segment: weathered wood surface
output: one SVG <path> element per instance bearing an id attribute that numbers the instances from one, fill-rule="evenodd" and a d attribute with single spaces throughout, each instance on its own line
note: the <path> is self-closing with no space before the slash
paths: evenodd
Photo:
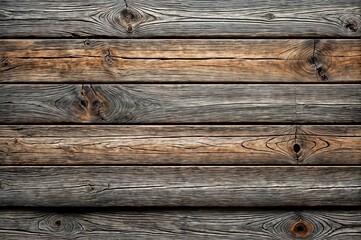
<path id="1" fill-rule="evenodd" d="M 242 206 L 246 207 L 257 206 L 359 206 L 361 198 L 361 167 L 357 166 L 340 167 L 313 167 L 295 166 L 291 167 L 279 166 L 274 167 L 200 166 L 132 166 L 62 167 L 58 166 L 30 167 L 1 166 L 0 171 L 0 206 L 47 206 L 58 207 L 62 206 L 85 207 L 128 206 Z"/>
<path id="2" fill-rule="evenodd" d="M 348 40 L 262 40 L 258 39 L 248 40 L 208 40 L 204 39 L 192 40 L 171 40 L 167 39 L 149 40 L 74 40 L 49 39 L 45 40 L 0 40 L 0 51 L 2 59 L 2 64 L 0 70 L 0 82 L 98 82 L 110 83 L 141 82 L 262 82 L 266 83 L 277 82 L 338 82 L 342 83 L 351 82 L 361 82 L 361 43 L 360 39 Z"/>
<path id="3" fill-rule="evenodd" d="M 95 84 L 91 85 L 69 84 L 9 84 L 0 86 L 0 123 L 27 123 L 155 123 L 174 123 L 251 122 L 324 123 L 356 123 L 361 121 L 361 86 L 356 84 L 330 85 L 316 84 L 304 85 L 288 84 L 153 84 Z"/>
<path id="4" fill-rule="evenodd" d="M 361 238 L 361 210 L 345 210 L 341 211 L 329 210 L 308 210 L 294 211 L 266 210 L 222 209 L 204 209 L 192 210 L 188 209 L 174 210 L 127 210 L 77 211 L 73 209 L 66 211 L 62 209 L 48 212 L 44 210 L 13 210 L 0 210 L 0 235 L 6 239 L 27 239 L 31 238 L 44 239 L 135 239 L 217 239 L 304 239 L 314 240 L 337 239 L 357 240 Z"/>
<path id="5" fill-rule="evenodd" d="M 190 0 L 129 0 L 125 1 L 111 0 L 92 0 L 88 1 L 76 0 L 36 0 L 22 1 L 2 0 L 0 6 L 0 37 L 89 37 L 94 36 L 127 38 L 144 37 L 274 37 L 361 37 L 361 9 L 359 0 L 342 0 L 334 1 L 312 0 L 297 1 L 293 0 L 277 1 L 257 0 L 259 1 L 219 0 L 198 1 Z"/>
<path id="6" fill-rule="evenodd" d="M 361 126 L 335 126 L 331 125 L 323 126 L 318 125 L 312 126 L 257 125 L 205 126 L 201 125 L 185 126 L 133 126 L 87 126 L 68 126 L 9 125 L 0 127 L 0 165 L 68 165 L 143 164 L 199 164 L 203 165 L 218 164 L 268 164 L 361 164 Z"/>

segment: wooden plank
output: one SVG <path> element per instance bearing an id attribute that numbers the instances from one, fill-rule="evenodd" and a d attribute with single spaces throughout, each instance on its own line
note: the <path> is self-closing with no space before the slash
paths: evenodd
<path id="1" fill-rule="evenodd" d="M 12 126 L 0 126 L 0 161 L 2 165 L 54 164 L 58 165 L 99 164 L 208 164 L 296 164 L 295 153 L 291 145 L 295 138 L 294 127 L 289 126 L 149 126 L 58 126 L 10 125 Z"/>
<path id="2" fill-rule="evenodd" d="M 288 40 L 273 39 L 269 40 L 229 40 L 216 39 L 208 40 L 204 39 L 192 40 L 188 39 L 176 40 L 165 39 L 151 40 L 108 40 L 79 40 L 43 39 L 41 40 L 0 40 L 0 51 L 3 57 L 0 72 L 0 82 L 10 83 L 21 82 L 102 82 L 106 83 L 143 82 L 261 82 L 269 83 L 280 82 L 290 83 L 305 82 L 337 82 L 342 83 L 351 82 L 361 82 L 361 43 L 360 39 L 350 40 L 302 40 L 298 39 Z"/>
<path id="3" fill-rule="evenodd" d="M 85 2 L 81 0 L 46 0 L 14 1 L 2 0 L 0 7 L 0 37 L 89 37 L 93 36 L 130 38 L 139 37 L 145 38 L 164 37 L 260 37 L 360 37 L 361 29 L 361 8 L 358 0 L 344 0 L 332 1 L 325 4 L 324 0 L 308 0 L 300 1 L 286 0 L 281 2 L 262 0 L 253 1 L 223 0 L 192 1 L 188 0 L 130 0 L 126 1 L 106 0 L 90 0 Z"/>
<path id="4" fill-rule="evenodd" d="M 212 238 L 239 239 L 320 239 L 352 239 L 356 240 L 361 238 L 361 210 L 345 210 L 341 211 L 331 210 L 288 210 L 284 211 L 278 210 L 217 209 L 147 210 L 117 210 L 113 211 L 105 210 L 94 210 L 87 212 L 72 209 L 68 211 L 60 210 L 29 210 L 25 209 L 17 210 L 0 210 L 0 235 L 6 239 L 27 239 L 32 238 L 41 239 L 58 238 L 100 239 L 104 238 L 109 239 L 206 239 Z"/>
<path id="5" fill-rule="evenodd" d="M 240 206 L 244 207 L 259 206 L 359 206 L 361 198 L 361 166 L 335 167 L 303 167 L 298 166 L 288 167 L 283 166 L 271 167 L 201 166 L 131 166 L 63 167 L 17 167 L 13 166 L 9 167 L 1 166 L 0 173 L 0 206 L 45 206 L 58 207 L 62 206 L 83 207 L 128 206 Z"/>
<path id="6" fill-rule="evenodd" d="M 74 165 L 139 164 L 143 165 L 160 164 L 195 164 L 200 165 L 223 164 L 227 165 L 238 164 L 361 164 L 361 126 L 335 126 L 331 125 L 325 126 L 316 125 L 312 126 L 257 125 L 205 126 L 201 125 L 173 126 L 114 126 L 70 125 L 64 126 L 9 125 L 0 127 L 0 165 Z"/>
<path id="7" fill-rule="evenodd" d="M 292 123 L 353 123 L 361 121 L 361 85 L 353 84 L 339 85 L 306 84 L 302 85 L 280 84 L 153 84 L 95 84 L 91 85 L 69 84 L 7 84 L 0 86 L 0 123 L 6 124 L 39 123 L 196 123 L 234 122 L 241 123 L 253 122 Z"/>

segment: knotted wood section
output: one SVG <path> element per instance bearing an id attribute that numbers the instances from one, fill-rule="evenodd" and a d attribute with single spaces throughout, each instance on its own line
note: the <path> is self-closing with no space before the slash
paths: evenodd
<path id="1" fill-rule="evenodd" d="M 112 164 L 121 165 L 130 164 L 137 165 L 170 164 L 175 165 L 190 164 L 203 165 L 222 164 L 226 165 L 245 164 L 267 164 L 360 164 L 361 146 L 361 126 L 307 125 L 286 126 L 280 125 L 223 126 L 201 126 L 197 125 L 189 126 L 49 126 L 25 125 L 11 126 L 0 126 L 0 164 L 5 165 L 78 165 L 99 165 Z"/>
<path id="2" fill-rule="evenodd" d="M 361 88 L 352 84 L 329 85 L 315 84 L 305 85 L 276 84 L 272 85 L 264 84 L 152 84 L 94 84 L 87 86 L 76 84 L 13 84 L 9 85 L 0 85 L 0 124 L 43 123 L 165 123 L 246 123 L 252 122 L 287 123 L 356 123 L 361 121 Z"/>
<path id="3" fill-rule="evenodd" d="M 359 38 L 361 33 L 361 8 L 358 1 L 346 0 L 331 1 L 326 4 L 323 0 L 310 0 L 296 1 L 288 0 L 280 2 L 274 1 L 261 1 L 215 0 L 202 1 L 180 0 L 90 0 L 86 2 L 79 0 L 65 0 L 61 1 L 45 0 L 33 0 L 20 2 L 7 1 L 2 4 L 0 10 L 0 37 L 6 38 L 17 37 L 113 37 L 128 38 L 189 37 L 229 38 L 236 37 L 248 38 L 257 37 L 340 37 Z"/>
<path id="4" fill-rule="evenodd" d="M 14 238 L 21 239 L 25 233 L 28 238 L 80 238 L 97 239 L 105 236 L 109 239 L 116 239 L 120 237 L 132 239 L 142 239 L 151 236 L 158 239 L 205 239 L 222 237 L 226 238 L 251 239 L 315 239 L 319 240 L 336 238 L 347 239 L 357 239 L 360 235 L 361 212 L 357 210 L 306 210 L 298 211 L 278 210 L 226 209 L 199 209 L 195 210 L 189 209 L 167 210 L 158 209 L 146 210 L 85 210 L 63 209 L 50 211 L 34 210 L 0 210 L 0 234 L 5 238 Z"/>
<path id="5" fill-rule="evenodd" d="M 162 82 L 166 83 L 183 82 L 217 82 L 225 83 L 229 82 L 260 83 L 356 83 L 361 82 L 361 47 L 360 40 L 295 40 L 263 40 L 259 39 L 247 40 L 224 40 L 220 39 L 210 40 L 171 40 L 167 39 L 149 40 L 100 40 L 94 39 L 80 40 L 47 40 L 0 40 L 0 49 L 2 61 L 0 68 L 0 82 L 7 83 L 31 82 L 36 83 L 72 82 L 87 83 L 101 82 L 106 83 L 143 82 Z"/>

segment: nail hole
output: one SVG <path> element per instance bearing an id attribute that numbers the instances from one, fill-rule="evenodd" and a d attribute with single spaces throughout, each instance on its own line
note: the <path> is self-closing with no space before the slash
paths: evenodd
<path id="1" fill-rule="evenodd" d="M 301 147 L 300 146 L 299 144 L 294 144 L 293 147 L 294 152 L 298 153 L 299 152 Z"/>

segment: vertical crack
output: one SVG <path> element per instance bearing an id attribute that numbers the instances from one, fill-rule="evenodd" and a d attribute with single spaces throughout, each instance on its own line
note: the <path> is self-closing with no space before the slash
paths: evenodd
<path id="1" fill-rule="evenodd" d="M 310 60 L 310 61 L 315 67 L 317 80 L 318 79 L 322 81 L 326 81 L 328 80 L 328 76 L 326 74 L 326 70 L 320 66 L 318 62 L 319 60 L 316 55 L 316 45 L 320 42 L 318 41 L 320 40 L 317 39 L 313 40 L 313 51 L 312 56 Z"/>
<path id="2" fill-rule="evenodd" d="M 80 93 L 81 95 L 81 99 L 80 103 L 81 107 L 85 110 L 87 110 L 87 99 L 85 95 L 85 93 L 84 84 L 82 84 Z"/>
<path id="3" fill-rule="evenodd" d="M 298 126 L 297 124 L 298 120 L 297 111 L 297 104 L 298 106 L 297 99 L 297 84 L 294 84 L 294 95 L 295 113 L 295 121 L 294 119 L 295 129 L 294 142 L 292 148 L 295 154 L 296 165 L 300 164 L 299 163 L 299 158 L 298 154 L 299 150 L 299 145 L 297 143 Z"/>
<path id="4" fill-rule="evenodd" d="M 295 137 L 293 149 L 296 155 L 296 165 L 299 165 L 299 158 L 298 154 L 299 150 L 299 146 L 297 142 L 298 129 L 298 125 L 296 125 L 295 128 Z"/>
<path id="5" fill-rule="evenodd" d="M 313 49 L 312 60 L 315 65 L 315 53 L 316 45 L 318 42 L 317 38 L 316 40 L 315 38 L 313 41 Z"/>

